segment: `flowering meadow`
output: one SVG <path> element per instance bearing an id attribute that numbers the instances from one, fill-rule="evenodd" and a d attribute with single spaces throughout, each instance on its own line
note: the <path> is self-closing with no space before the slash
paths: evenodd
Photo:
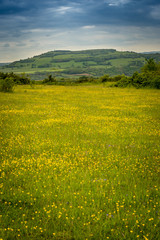
<path id="1" fill-rule="evenodd" d="M 26 240 L 39 239 L 74 240 L 100 240 L 106 239 L 119 240 L 123 239 L 130 240 L 138 239 L 151 240 L 160 240 L 160 163 L 160 91 L 151 89 L 135 89 L 131 88 L 125 89 L 109 88 L 104 85 L 80 86 L 37 86 L 33 88 L 29 86 L 16 86 L 14 93 L 0 93 L 0 104 L 1 116 L 0 121 L 1 133 L 0 140 L 1 144 L 0 149 L 1 162 L 0 169 L 0 199 L 0 218 L 1 222 L 0 229 L 0 239 L 7 240 L 21 239 Z"/>

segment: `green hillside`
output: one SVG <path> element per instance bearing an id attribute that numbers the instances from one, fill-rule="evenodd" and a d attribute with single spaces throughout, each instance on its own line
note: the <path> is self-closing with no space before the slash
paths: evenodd
<path id="1" fill-rule="evenodd" d="M 4 72 L 25 73 L 30 75 L 32 80 L 33 79 L 37 80 L 44 79 L 48 74 L 52 74 L 60 78 L 68 78 L 70 77 L 75 78 L 80 76 L 78 75 L 91 75 L 95 77 L 101 76 L 105 74 L 114 75 L 121 74 L 132 75 L 135 71 L 139 71 L 144 64 L 146 58 L 153 58 L 157 61 L 160 61 L 160 53 L 146 54 L 142 53 L 128 52 L 129 51 L 123 52 L 117 51 L 114 49 L 96 49 L 94 50 L 72 51 L 58 50 L 52 51 L 30 58 L 23 60 L 17 61 L 5 66 L 0 66 L 0 71 Z"/>

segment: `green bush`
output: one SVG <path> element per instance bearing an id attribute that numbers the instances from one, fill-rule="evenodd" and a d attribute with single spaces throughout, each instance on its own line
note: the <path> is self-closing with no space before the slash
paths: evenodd
<path id="1" fill-rule="evenodd" d="M 132 86 L 138 88 L 144 88 L 144 87 L 160 89 L 160 63 L 156 63 L 153 59 L 149 59 L 142 69 L 141 70 L 142 72 L 140 73 L 136 72 L 131 76 L 133 77 L 127 77 L 125 76 L 115 83 L 114 86 L 119 87 L 125 87 Z"/>
<path id="2" fill-rule="evenodd" d="M 4 80 L 7 78 L 12 78 L 12 80 L 13 80 L 15 84 L 23 84 L 27 85 L 25 84 L 30 84 L 30 80 L 29 76 L 26 76 L 25 73 L 24 73 L 20 75 L 14 74 L 13 72 L 9 73 L 6 73 L 0 72 L 0 78 Z"/>
<path id="3" fill-rule="evenodd" d="M 116 82 L 120 80 L 125 77 L 126 77 L 124 74 L 122 75 L 117 75 L 113 77 L 110 78 L 111 81 Z"/>
<path id="4" fill-rule="evenodd" d="M 151 87 L 158 89 L 160 89 L 160 75 L 159 77 L 155 77 L 151 83 Z"/>
<path id="5" fill-rule="evenodd" d="M 1 85 L 0 90 L 3 92 L 13 92 L 14 86 L 15 86 L 14 79 L 12 77 L 8 77 L 6 78 L 1 80 Z"/>
<path id="6" fill-rule="evenodd" d="M 132 81 L 130 77 L 124 76 L 123 77 L 113 85 L 116 87 L 124 87 L 131 86 L 132 85 Z"/>
<path id="7" fill-rule="evenodd" d="M 111 81 L 113 79 L 107 74 L 103 75 L 105 76 L 100 77 L 100 82 L 102 82 L 102 83 Z"/>

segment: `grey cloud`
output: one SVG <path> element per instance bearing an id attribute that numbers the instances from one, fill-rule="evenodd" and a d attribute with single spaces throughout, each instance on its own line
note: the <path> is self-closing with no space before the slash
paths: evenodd
<path id="1" fill-rule="evenodd" d="M 28 45 L 24 43 L 23 43 L 19 43 L 15 45 L 18 47 L 23 47 Z"/>
<path id="2" fill-rule="evenodd" d="M 151 7 L 151 13 L 150 14 L 152 18 L 156 20 L 160 20 L 160 5 L 156 5 L 158 6 Z"/>
<path id="3" fill-rule="evenodd" d="M 108 5 L 112 7 L 113 6 L 114 7 L 118 7 L 122 5 L 124 5 L 132 1 L 133 0 L 105 0 L 105 1 Z"/>
<path id="4" fill-rule="evenodd" d="M 9 43 L 5 43 L 3 46 L 3 47 L 8 48 L 10 47 L 10 44 Z"/>

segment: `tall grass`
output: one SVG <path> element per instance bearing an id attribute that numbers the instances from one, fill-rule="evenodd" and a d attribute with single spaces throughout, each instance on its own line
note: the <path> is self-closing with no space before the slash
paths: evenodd
<path id="1" fill-rule="evenodd" d="M 5 240 L 14 239 L 54 239 L 77 240 L 90 239 L 94 240 L 105 239 L 134 239 L 141 239 L 156 240 L 160 239 L 159 226 L 160 228 L 159 195 L 160 182 L 159 173 L 160 141 L 160 91 L 154 90 L 118 89 L 100 86 L 77 86 L 72 87 L 56 86 L 37 86 L 33 89 L 26 86 L 18 86 L 13 94 L 5 93 L 0 93 L 1 111 L 1 196 L 0 206 L 1 210 L 1 239 Z"/>

